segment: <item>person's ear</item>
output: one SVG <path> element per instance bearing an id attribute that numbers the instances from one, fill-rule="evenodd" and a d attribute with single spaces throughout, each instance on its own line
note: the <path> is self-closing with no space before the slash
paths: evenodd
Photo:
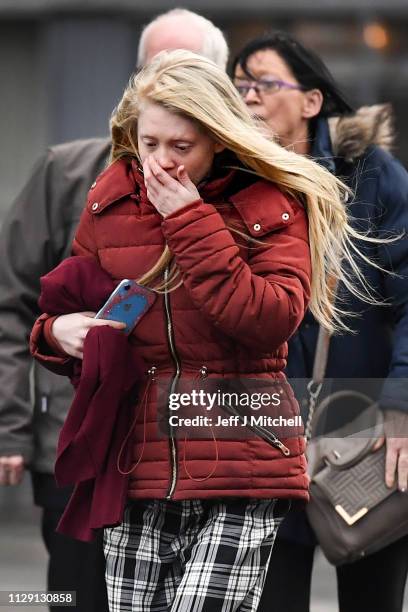
<path id="1" fill-rule="evenodd" d="M 324 100 L 322 92 L 318 89 L 312 89 L 304 92 L 304 99 L 302 117 L 306 119 L 311 119 L 317 116 L 320 112 L 323 105 Z"/>
<path id="2" fill-rule="evenodd" d="M 217 142 L 215 142 L 214 151 L 216 153 L 220 153 L 225 150 L 226 146 L 221 143 Z"/>

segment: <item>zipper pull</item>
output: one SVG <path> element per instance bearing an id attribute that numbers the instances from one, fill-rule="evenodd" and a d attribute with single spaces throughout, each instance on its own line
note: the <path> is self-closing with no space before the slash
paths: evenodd
<path id="1" fill-rule="evenodd" d="M 208 373 L 208 369 L 204 364 L 200 369 L 200 375 L 202 379 L 205 379 L 207 377 Z"/>
<path id="2" fill-rule="evenodd" d="M 154 380 L 154 377 L 157 370 L 157 368 L 156 366 L 152 366 L 148 371 L 147 373 L 152 380 Z"/>
<path id="3" fill-rule="evenodd" d="M 41 396 L 41 408 L 40 410 L 42 414 L 44 414 L 48 412 L 48 398 L 46 395 L 42 395 L 44 396 Z"/>
<path id="4" fill-rule="evenodd" d="M 276 439 L 274 442 L 274 444 L 285 456 L 289 456 L 290 455 L 290 451 L 280 440 Z"/>

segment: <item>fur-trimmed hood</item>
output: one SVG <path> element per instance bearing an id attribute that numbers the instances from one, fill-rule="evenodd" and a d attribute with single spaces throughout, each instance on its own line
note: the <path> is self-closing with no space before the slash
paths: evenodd
<path id="1" fill-rule="evenodd" d="M 361 156 L 370 145 L 376 145 L 388 151 L 392 149 L 394 142 L 393 113 L 391 104 L 378 104 L 370 106 L 364 106 L 358 109 L 355 114 L 342 117 L 333 117 L 329 119 L 329 124 L 330 134 L 334 155 L 345 158 L 346 161 L 351 162 Z"/>

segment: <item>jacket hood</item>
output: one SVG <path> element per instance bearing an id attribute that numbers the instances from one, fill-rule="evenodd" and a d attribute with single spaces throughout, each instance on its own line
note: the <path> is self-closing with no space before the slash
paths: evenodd
<path id="1" fill-rule="evenodd" d="M 363 155 L 367 148 L 373 144 L 387 151 L 391 150 L 393 146 L 395 137 L 393 125 L 393 113 L 391 104 L 378 104 L 370 106 L 364 106 L 357 110 L 355 114 L 341 117 L 333 117 L 328 120 L 333 151 L 333 155 L 345 158 L 346 161 L 351 162 Z"/>

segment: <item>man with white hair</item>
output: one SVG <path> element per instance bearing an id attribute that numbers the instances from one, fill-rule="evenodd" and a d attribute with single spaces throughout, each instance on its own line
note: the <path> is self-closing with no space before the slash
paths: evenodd
<path id="1" fill-rule="evenodd" d="M 170 50 L 182 48 L 195 52 L 210 59 L 225 70 L 227 65 L 229 52 L 227 44 L 223 34 L 212 22 L 200 15 L 185 9 L 176 8 L 158 16 L 143 29 L 139 42 L 138 53 L 138 68 L 150 62 L 154 55 L 165 49 Z"/>
<path id="2" fill-rule="evenodd" d="M 32 475 L 35 503 L 43 508 L 42 533 L 49 555 L 48 590 L 77 592 L 77 610 L 89 612 L 103 612 L 108 609 L 104 579 L 104 561 L 100 539 L 88 544 L 66 538 L 54 531 L 72 491 L 56 488 L 53 472 L 58 435 L 72 398 L 72 390 L 65 378 L 57 377 L 43 368 L 34 367 L 34 410 L 31 405 L 29 377 L 31 366 L 27 338 L 38 313 L 39 279 L 69 254 L 72 239 L 90 187 L 107 163 L 110 146 L 110 139 L 88 139 L 50 147 L 37 166 L 6 217 L 0 240 L 0 485 L 15 485 L 21 482 L 25 467 L 29 468 Z M 225 69 L 228 58 L 228 47 L 222 32 L 202 16 L 184 9 L 174 9 L 157 17 L 145 27 L 140 38 L 137 66 L 144 66 L 161 50 L 182 48 L 202 54 Z"/>

